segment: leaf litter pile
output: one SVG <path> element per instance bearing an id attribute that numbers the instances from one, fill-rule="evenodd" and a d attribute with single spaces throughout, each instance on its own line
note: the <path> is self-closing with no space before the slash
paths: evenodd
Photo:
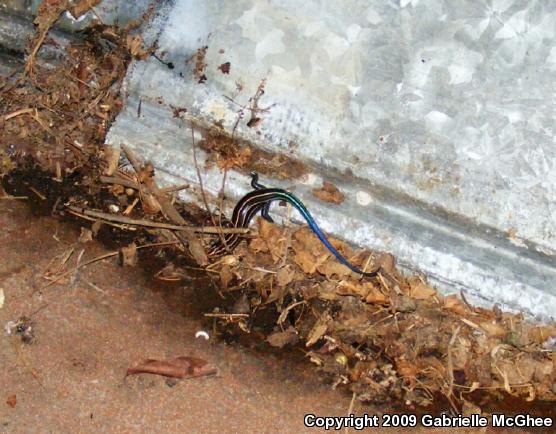
<path id="1" fill-rule="evenodd" d="M 78 259 L 76 267 L 69 267 L 70 253 L 53 259 L 43 290 L 53 283 L 63 283 L 77 267 L 87 266 L 102 258 L 119 257 L 123 265 L 140 267 L 138 251 L 164 259 L 155 277 L 165 280 L 193 279 L 188 273 L 189 268 L 203 269 L 211 282 L 206 289 L 220 305 L 205 315 L 223 332 L 252 336 L 282 350 L 302 351 L 331 386 L 350 390 L 359 401 L 378 403 L 397 401 L 411 408 L 424 408 L 447 402 L 453 411 L 466 414 L 486 412 L 493 401 L 539 402 L 556 400 L 556 325 L 532 325 L 520 315 L 473 307 L 458 295 L 440 296 L 420 275 L 404 276 L 396 267 L 394 256 L 354 250 L 342 241 L 332 240 L 336 248 L 360 268 L 382 265 L 377 278 L 361 278 L 342 265 L 324 247 L 308 227 L 272 224 L 260 218 L 252 233 L 235 229 L 247 238 L 233 252 L 211 261 L 205 249 L 224 229 L 218 226 L 218 220 L 193 206 L 176 201 L 176 192 L 189 186 L 158 187 L 153 167 L 124 146 L 121 153 L 103 144 L 106 131 L 123 105 L 119 87 L 131 58 L 145 59 L 154 49 L 141 47 L 140 37 L 131 36 L 136 24 L 123 29 L 101 25 L 89 29 L 80 42 L 68 45 L 63 60 L 55 67 L 43 67 L 36 58 L 42 44 L 48 43 L 47 31 L 68 4 L 59 1 L 56 7 L 43 8 L 37 20 L 38 36 L 31 42 L 26 63 L 14 76 L 0 78 L 0 173 L 5 191 L 0 201 L 22 197 L 57 214 L 77 219 L 82 225 L 91 224 L 84 236 L 94 236 L 107 229 L 121 248 L 100 258 Z M 239 167 L 237 155 L 249 155 L 234 145 L 218 127 L 200 146 L 218 153 L 217 164 L 226 170 Z M 181 357 L 171 362 L 148 360 L 127 373 L 154 372 L 172 376 L 201 374 L 194 370 L 205 362 Z M 343 195 L 330 183 L 313 194 L 330 203 L 342 203 Z"/>

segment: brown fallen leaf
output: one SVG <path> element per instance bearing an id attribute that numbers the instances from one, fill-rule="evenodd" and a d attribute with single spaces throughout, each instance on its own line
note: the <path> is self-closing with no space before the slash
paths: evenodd
<path id="1" fill-rule="evenodd" d="M 292 242 L 292 246 L 295 251 L 304 250 L 308 251 L 311 255 L 315 256 L 319 256 L 325 254 L 330 253 L 310 228 L 304 226 L 298 230 L 294 232 L 293 236 L 294 242 Z M 335 240 L 331 240 L 334 247 L 338 248 L 337 244 Z"/>
<path id="2" fill-rule="evenodd" d="M 305 344 L 307 348 L 313 345 L 324 336 L 328 328 L 328 321 L 330 320 L 330 316 L 327 314 L 323 314 L 314 325 L 306 339 L 306 343 Z"/>
<path id="3" fill-rule="evenodd" d="M 198 265 L 202 266 L 208 265 L 209 261 L 208 256 L 200 240 L 192 234 L 188 233 L 189 232 L 182 231 L 183 237 L 187 239 L 188 243 L 188 249 L 193 258 Z"/>
<path id="4" fill-rule="evenodd" d="M 379 288 L 372 286 L 365 298 L 365 302 L 371 304 L 387 304 L 389 300 L 387 296 L 382 292 L 381 292 Z"/>
<path id="5" fill-rule="evenodd" d="M 136 35 L 129 35 L 128 33 L 126 40 L 127 48 L 129 49 L 130 53 L 133 57 L 137 59 L 144 60 L 150 55 L 150 51 L 143 48 L 143 37 Z"/>
<path id="6" fill-rule="evenodd" d="M 104 151 L 104 158 L 107 166 L 104 172 L 104 174 L 108 176 L 112 176 L 116 171 L 118 167 L 121 153 L 121 149 L 108 146 Z"/>
<path id="7" fill-rule="evenodd" d="M 323 201 L 331 203 L 339 204 L 343 202 L 345 198 L 344 194 L 333 184 L 324 180 L 322 187 L 318 189 L 313 189 L 313 194 L 318 198 Z"/>
<path id="8" fill-rule="evenodd" d="M 276 276 L 276 278 L 277 282 L 280 287 L 283 287 L 289 284 L 293 279 L 295 274 L 291 267 L 289 266 L 285 266 L 279 270 Z"/>
<path id="9" fill-rule="evenodd" d="M 126 265 L 134 267 L 137 263 L 137 247 L 134 242 L 129 245 L 129 246 L 121 248 L 122 261 L 123 265 Z"/>
<path id="10" fill-rule="evenodd" d="M 311 274 L 315 273 L 317 266 L 317 260 L 312 254 L 305 250 L 298 250 L 293 258 L 294 262 L 307 274 Z"/>
<path id="11" fill-rule="evenodd" d="M 427 285 L 423 282 L 416 276 L 408 279 L 410 286 L 410 291 L 409 295 L 413 298 L 423 300 L 428 299 L 436 295 L 436 291 L 431 287 Z"/>
<path id="12" fill-rule="evenodd" d="M 552 337 L 556 337 L 556 325 L 548 325 L 546 326 L 540 326 L 532 327 L 529 332 L 529 339 L 539 344 L 541 344 L 547 340 Z"/>
<path id="13" fill-rule="evenodd" d="M 469 309 L 465 303 L 455 294 L 452 294 L 445 297 L 444 302 L 444 307 L 459 315 L 463 316 L 469 313 Z"/>
<path id="14" fill-rule="evenodd" d="M 266 339 L 268 343 L 274 347 L 281 348 L 287 345 L 292 345 L 297 343 L 299 339 L 298 335 L 294 327 L 290 326 L 289 328 L 284 331 L 275 332 L 270 335 Z"/>
<path id="15" fill-rule="evenodd" d="M 83 227 L 81 227 L 81 231 L 78 240 L 79 243 L 85 243 L 89 241 L 92 241 L 93 237 L 93 234 L 91 230 L 87 228 Z"/>
<path id="16" fill-rule="evenodd" d="M 480 328 L 486 332 L 489 337 L 494 338 L 501 338 L 506 336 L 508 332 L 506 328 L 502 324 L 498 323 L 494 320 L 495 321 L 485 321 L 480 323 Z"/>
<path id="17" fill-rule="evenodd" d="M 230 283 L 234 277 L 232 273 L 229 265 L 223 265 L 221 269 L 220 270 L 220 278 L 221 284 L 224 289 L 227 289 Z"/>
<path id="18" fill-rule="evenodd" d="M 334 258 L 331 258 L 323 264 L 317 267 L 317 271 L 322 274 L 323 274 L 329 279 L 334 275 L 338 276 L 339 278 L 343 278 L 351 274 L 351 270 L 346 266 L 341 263 Z"/>
<path id="19" fill-rule="evenodd" d="M 364 283 L 355 282 L 353 281 L 343 280 L 338 283 L 336 289 L 336 293 L 340 295 L 350 295 L 362 297 L 366 297 L 371 288 Z"/>
<path id="20" fill-rule="evenodd" d="M 276 263 L 281 260 L 285 250 L 284 248 L 285 238 L 282 232 L 278 226 L 260 218 L 259 221 L 259 233 L 261 237 L 266 243 L 268 249 L 272 256 L 274 263 Z"/>
<path id="21" fill-rule="evenodd" d="M 163 360 L 147 359 L 138 365 L 127 369 L 126 376 L 144 373 L 148 373 L 176 378 L 187 378 L 214 375 L 218 373 L 218 369 L 210 365 L 204 360 L 199 358 L 186 356 L 181 356 L 171 360 Z"/>
<path id="22" fill-rule="evenodd" d="M 77 19 L 86 13 L 93 7 L 99 4 L 101 0 L 81 0 L 72 5 L 69 10 L 74 18 Z"/>

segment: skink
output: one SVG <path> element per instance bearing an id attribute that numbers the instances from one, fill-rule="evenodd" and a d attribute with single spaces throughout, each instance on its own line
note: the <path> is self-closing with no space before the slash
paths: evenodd
<path id="1" fill-rule="evenodd" d="M 275 201 L 282 201 L 290 203 L 303 217 L 311 229 L 325 246 L 335 257 L 340 262 L 346 266 L 352 271 L 361 275 L 368 277 L 376 276 L 380 267 L 376 267 L 373 271 L 363 271 L 351 263 L 332 245 L 324 233 L 317 224 L 309 211 L 299 199 L 291 193 L 283 189 L 277 188 L 268 188 L 258 183 L 258 174 L 251 171 L 251 185 L 254 189 L 239 200 L 233 211 L 232 218 L 226 225 L 237 228 L 247 228 L 255 215 L 259 212 L 261 212 L 262 217 L 271 222 L 273 221 L 269 214 L 270 204 Z M 214 243 L 212 247 L 208 252 L 209 256 L 218 256 L 234 249 L 239 243 L 241 239 L 239 234 L 226 234 Z"/>

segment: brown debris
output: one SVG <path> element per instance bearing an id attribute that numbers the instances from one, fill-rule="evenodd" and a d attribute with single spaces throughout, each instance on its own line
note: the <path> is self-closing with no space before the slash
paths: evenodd
<path id="1" fill-rule="evenodd" d="M 324 180 L 322 187 L 317 189 L 313 189 L 313 195 L 325 202 L 333 203 L 335 204 L 339 204 L 343 202 L 345 198 L 344 194 L 333 184 Z"/>
<path id="2" fill-rule="evenodd" d="M 307 228 L 297 229 L 293 234 L 291 244 L 279 244 L 287 237 L 284 229 L 260 219 L 259 235 L 247 247 L 236 252 L 243 259 L 228 268 L 238 281 L 247 281 L 243 295 L 269 289 L 273 295 L 268 296 L 282 313 L 276 321 L 282 329 L 271 333 L 265 339 L 274 346 L 290 345 L 294 335 L 303 346 L 313 348 L 310 358 L 324 375 L 331 377 L 334 384 L 342 384 L 357 394 L 359 400 L 377 402 L 394 398 L 426 407 L 443 395 L 451 405 L 467 411 L 478 411 L 488 395 L 497 396 L 501 391 L 524 400 L 556 400 L 556 358 L 542 348 L 548 340 L 556 337 L 555 325 L 533 326 L 517 315 L 470 307 L 456 295 L 441 296 L 420 276 L 404 277 L 396 268 L 394 258 L 383 254 L 378 260 L 384 267 L 376 279 L 361 279 L 334 259 Z M 338 242 L 332 242 L 359 267 L 368 255 L 354 255 L 348 247 Z M 252 272 L 242 267 L 242 263 L 269 264 L 264 267 L 274 274 Z M 285 249 L 292 250 L 285 265 L 276 257 L 278 251 L 283 257 Z M 473 391 L 481 392 L 482 404 L 474 399 Z M 269 244 L 280 246 L 273 252 Z M 224 327 L 234 327 L 229 321 Z"/>
<path id="3" fill-rule="evenodd" d="M 281 348 L 287 345 L 295 345 L 299 340 L 297 332 L 294 327 L 290 326 L 287 330 L 275 332 L 267 337 L 267 342 L 274 347 Z"/>
<path id="4" fill-rule="evenodd" d="M 147 373 L 180 379 L 216 375 L 219 371 L 214 367 L 209 365 L 207 361 L 196 357 L 181 356 L 171 360 L 164 360 L 146 359 L 137 366 L 129 368 L 126 373 L 126 377 L 132 375 Z"/>
<path id="5" fill-rule="evenodd" d="M 230 136 L 216 129 L 203 131 L 203 138 L 199 143 L 199 147 L 209 154 L 209 163 L 215 164 L 222 170 L 234 169 L 248 173 L 253 170 L 263 175 L 268 174 L 279 179 L 296 179 L 308 173 L 308 169 L 302 162 L 293 159 L 283 154 L 275 154 L 253 147 L 247 143 L 242 143 Z"/>
<path id="6" fill-rule="evenodd" d="M 206 59 L 206 55 L 209 47 L 208 46 L 204 46 L 197 49 L 195 54 L 191 58 L 187 60 L 187 63 L 194 63 L 193 72 L 193 76 L 197 82 L 201 84 L 206 82 L 207 78 L 205 74 L 205 71 L 207 67 Z"/>
<path id="7" fill-rule="evenodd" d="M 224 62 L 226 63 L 222 63 L 218 68 L 223 74 L 230 74 L 231 64 L 230 62 Z"/>
<path id="8" fill-rule="evenodd" d="M 125 265 L 133 267 L 137 265 L 137 246 L 135 243 L 131 243 L 129 246 L 121 248 L 121 253 L 122 261 L 123 265 Z"/>

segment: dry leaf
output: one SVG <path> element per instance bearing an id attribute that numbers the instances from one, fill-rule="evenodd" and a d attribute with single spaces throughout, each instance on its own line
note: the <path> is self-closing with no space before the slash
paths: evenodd
<path id="1" fill-rule="evenodd" d="M 469 313 L 469 309 L 462 300 L 458 298 L 457 294 L 452 294 L 444 297 L 444 307 L 462 316 L 463 316 Z"/>
<path id="2" fill-rule="evenodd" d="M 435 290 L 421 281 L 418 277 L 413 277 L 408 279 L 410 286 L 410 291 L 409 295 L 416 299 L 425 300 L 430 298 L 437 294 Z"/>
<path id="3" fill-rule="evenodd" d="M 351 274 L 351 270 L 346 266 L 341 263 L 334 258 L 328 260 L 323 264 L 318 266 L 317 269 L 318 272 L 325 275 L 329 279 L 335 275 L 339 278 L 344 278 Z"/>
<path id="4" fill-rule="evenodd" d="M 99 231 L 103 224 L 101 221 L 97 220 L 92 224 L 91 229 L 94 237 L 96 237 Z"/>
<path id="5" fill-rule="evenodd" d="M 135 59 L 145 60 L 150 54 L 149 50 L 146 50 L 142 47 L 143 41 L 142 37 L 138 35 L 132 35 L 128 34 L 126 39 L 126 43 L 130 53 L 132 57 L 137 58 Z"/>
<path id="6" fill-rule="evenodd" d="M 110 146 L 105 148 L 104 152 L 104 156 L 107 166 L 104 172 L 104 174 L 108 176 L 112 176 L 115 172 L 118 167 L 120 159 L 121 149 L 119 148 L 115 148 Z"/>
<path id="7" fill-rule="evenodd" d="M 487 321 L 479 324 L 481 329 L 485 331 L 489 337 L 496 338 L 501 338 L 507 335 L 507 331 L 505 327 L 501 324 L 494 321 Z"/>
<path id="8" fill-rule="evenodd" d="M 323 201 L 331 203 L 339 204 L 343 202 L 345 198 L 344 194 L 333 184 L 324 180 L 322 187 L 318 189 L 313 189 L 313 194 L 318 198 Z"/>
<path id="9" fill-rule="evenodd" d="M 287 345 L 292 345 L 297 343 L 299 339 L 298 335 L 294 327 L 290 326 L 289 328 L 284 331 L 276 332 L 273 333 L 266 338 L 267 342 L 274 347 L 281 348 Z"/>
<path id="10" fill-rule="evenodd" d="M 317 260 L 312 254 L 305 250 L 300 250 L 296 252 L 293 258 L 294 262 L 307 274 L 314 274 L 317 268 Z"/>
<path id="11" fill-rule="evenodd" d="M 86 13 L 93 7 L 99 4 L 102 0 L 80 0 L 72 6 L 69 10 L 74 18 L 77 19 Z"/>
<path id="12" fill-rule="evenodd" d="M 3 288 L 0 288 L 0 309 L 4 306 L 5 298 L 5 296 Z"/>
<path id="13" fill-rule="evenodd" d="M 336 293 L 340 295 L 352 295 L 361 297 L 365 297 L 369 292 L 371 288 L 369 287 L 367 283 L 358 283 L 351 281 L 342 280 L 338 284 L 336 288 Z"/>
<path id="14" fill-rule="evenodd" d="M 327 329 L 327 325 L 322 323 L 321 324 L 317 324 L 311 331 L 308 337 L 305 345 L 308 347 L 311 346 L 317 342 L 325 334 Z"/>
<path id="15" fill-rule="evenodd" d="M 232 273 L 229 265 L 223 265 L 220 270 L 220 278 L 221 284 L 224 289 L 227 289 L 234 276 L 233 275 Z"/>
<path id="16" fill-rule="evenodd" d="M 146 193 L 143 191 L 140 192 L 140 197 L 142 205 L 143 211 L 148 214 L 156 214 L 162 210 L 162 207 L 158 199 L 154 195 L 150 193 Z"/>
<path id="17" fill-rule="evenodd" d="M 250 241 L 249 246 L 252 251 L 256 253 L 261 252 L 267 252 L 269 251 L 267 242 L 266 241 L 259 237 L 260 238 L 255 238 Z"/>
<path id="18" fill-rule="evenodd" d="M 399 375 L 405 379 L 410 379 L 413 383 L 417 376 L 420 370 L 413 363 L 407 360 L 403 359 L 397 359 L 396 362 L 396 369 Z"/>
<path id="19" fill-rule="evenodd" d="M 81 243 L 85 243 L 93 240 L 92 236 L 93 234 L 91 230 L 87 228 L 83 227 L 81 227 L 80 235 L 78 239 L 78 242 Z"/>
<path id="20" fill-rule="evenodd" d="M 547 340 L 552 337 L 556 337 L 556 325 L 548 325 L 546 326 L 540 326 L 532 327 L 529 332 L 529 339 L 534 342 L 538 344 L 542 344 Z"/>
<path id="21" fill-rule="evenodd" d="M 176 378 L 197 377 L 213 375 L 217 374 L 217 369 L 204 360 L 196 357 L 181 356 L 169 361 L 151 359 L 147 359 L 135 367 L 129 368 L 126 373 L 126 376 L 144 373 L 148 373 Z"/>
<path id="22" fill-rule="evenodd" d="M 155 278 L 160 280 L 167 281 L 179 281 L 183 279 L 187 279 L 191 277 L 178 268 L 172 263 L 169 264 L 162 268 L 155 274 Z"/>
<path id="23" fill-rule="evenodd" d="M 396 260 L 394 256 L 390 254 L 381 254 L 377 261 L 377 262 L 380 266 L 382 270 L 388 274 L 393 275 L 391 274 L 396 274 Z"/>
<path id="24" fill-rule="evenodd" d="M 389 300 L 388 299 L 386 295 L 380 291 L 380 288 L 373 286 L 372 286 L 365 298 L 365 302 L 371 304 L 387 304 Z"/>
<path id="25" fill-rule="evenodd" d="M 289 284 L 293 279 L 295 274 L 293 270 L 292 270 L 290 266 L 285 266 L 279 270 L 276 276 L 276 278 L 278 286 L 283 287 Z"/>
<path id="26" fill-rule="evenodd" d="M 188 240 L 188 248 L 193 258 L 200 266 L 204 266 L 209 263 L 209 260 L 206 252 L 202 244 L 199 239 L 195 237 L 195 236 L 185 232 L 182 232 Z"/>
<path id="27" fill-rule="evenodd" d="M 269 222 L 264 219 L 260 218 L 259 220 L 259 233 L 261 237 L 265 242 L 272 256 L 274 263 L 276 263 L 281 260 L 285 250 L 284 248 L 285 238 L 282 232 L 277 225 Z"/>
<path id="28" fill-rule="evenodd" d="M 309 333 L 306 339 L 306 344 L 305 342 L 306 347 L 312 346 L 314 344 L 323 337 L 326 332 L 328 327 L 327 324 L 329 318 L 327 314 L 323 314 L 315 324 Z"/>
<path id="29" fill-rule="evenodd" d="M 121 248 L 121 252 L 123 265 L 126 265 L 134 267 L 137 263 L 137 246 L 133 243 L 129 245 L 129 246 Z"/>
<path id="30" fill-rule="evenodd" d="M 38 9 L 34 22 L 39 28 L 39 30 L 44 31 L 48 29 L 58 18 L 61 13 L 68 9 L 70 4 L 69 0 L 43 0 Z"/>

